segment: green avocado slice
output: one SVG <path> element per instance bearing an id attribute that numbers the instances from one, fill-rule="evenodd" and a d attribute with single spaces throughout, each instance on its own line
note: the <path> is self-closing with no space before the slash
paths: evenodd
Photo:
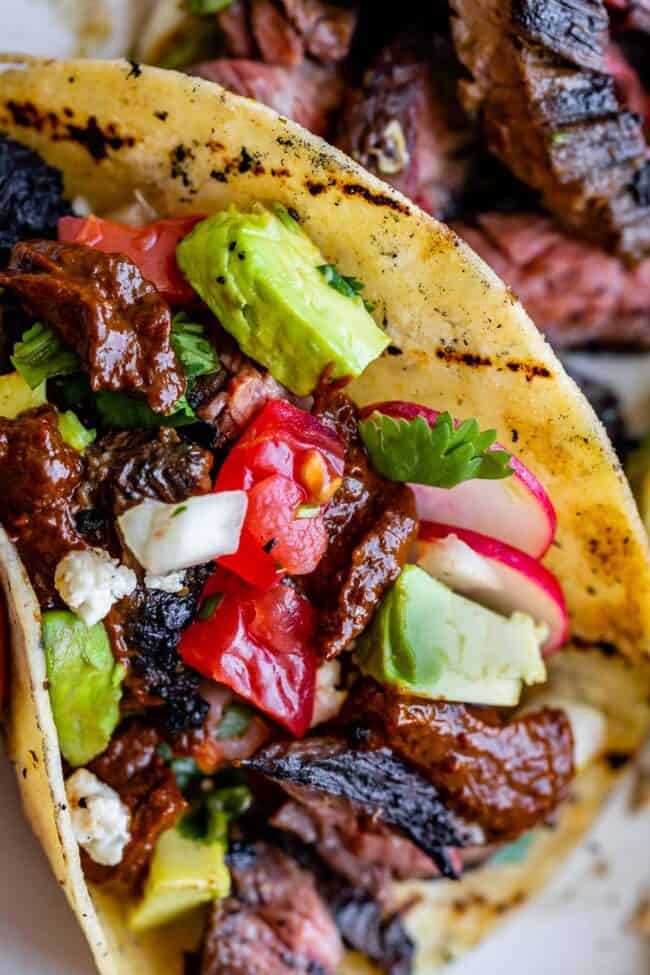
<path id="1" fill-rule="evenodd" d="M 325 267 L 325 260 L 297 223 L 282 207 L 274 212 L 262 209 L 246 214 L 232 209 L 200 222 L 177 248 L 178 263 L 186 278 L 246 354 L 269 369 L 272 375 L 294 393 L 303 396 L 313 391 L 325 369 L 329 367 L 331 379 L 357 376 L 389 345 L 388 337 L 376 324 L 359 296 L 350 297 L 329 284 L 327 278 L 319 269 Z"/>
<path id="2" fill-rule="evenodd" d="M 167 923 L 184 913 L 212 900 L 227 896 L 230 890 L 230 875 L 224 859 L 225 847 L 222 843 L 205 844 L 186 837 L 177 827 L 163 833 L 157 843 L 142 898 L 130 911 L 128 923 L 132 931 L 139 932 Z"/>
<path id="3" fill-rule="evenodd" d="M 72 767 L 82 766 L 104 751 L 119 720 L 119 706 L 124 667 L 115 662 L 106 630 L 102 622 L 90 627 L 69 611 L 50 611 L 43 615 L 42 632 L 51 704 L 62 754 Z"/>
<path id="4" fill-rule="evenodd" d="M 543 682 L 547 676 L 540 649 L 545 637 L 545 628 L 537 626 L 529 616 L 518 612 L 506 618 L 457 594 L 416 566 L 407 566 L 384 599 L 369 628 L 357 643 L 357 659 L 362 670 L 382 683 L 396 686 L 408 693 L 428 698 L 498 706 L 513 706 L 517 704 L 524 684 Z"/>

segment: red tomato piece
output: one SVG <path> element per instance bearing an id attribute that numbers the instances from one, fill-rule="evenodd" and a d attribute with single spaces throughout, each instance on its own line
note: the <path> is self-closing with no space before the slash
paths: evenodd
<path id="1" fill-rule="evenodd" d="M 323 461 L 327 480 L 335 482 L 342 477 L 344 468 L 344 447 L 340 439 L 317 418 L 284 400 L 271 400 L 249 426 L 228 456 L 217 477 L 216 490 L 248 489 L 259 480 L 271 474 L 281 474 L 301 484 L 307 492 L 307 501 L 318 501 L 310 495 L 309 485 L 304 482 L 305 460 L 313 459 L 313 452 L 317 452 Z"/>
<path id="2" fill-rule="evenodd" d="M 260 546 L 259 542 L 247 529 L 245 524 L 240 537 L 239 547 L 236 553 L 218 559 L 219 564 L 250 584 L 262 590 L 266 590 L 272 587 L 286 574 L 279 566 L 272 554 L 267 552 Z"/>
<path id="3" fill-rule="evenodd" d="M 92 216 L 86 217 L 64 217 L 59 220 L 58 235 L 60 240 L 82 243 L 107 253 L 121 253 L 130 258 L 137 266 L 146 280 L 154 284 L 163 296 L 173 304 L 186 304 L 196 299 L 196 294 L 181 273 L 176 260 L 176 248 L 180 240 L 190 232 L 201 217 L 186 217 L 159 220 L 143 227 L 135 227 Z"/>
<path id="4" fill-rule="evenodd" d="M 328 540 L 324 523 L 319 516 L 304 519 L 296 517 L 300 504 L 322 504 L 323 493 L 331 496 L 344 471 L 344 448 L 339 439 L 316 418 L 285 401 L 276 400 L 269 402 L 246 430 L 226 459 L 216 479 L 214 490 L 247 490 L 249 503 L 240 550 L 220 562 L 249 582 L 266 587 L 266 582 L 260 583 L 251 538 L 258 540 L 260 555 L 270 556 L 278 570 L 294 575 L 307 574 L 315 569 L 325 552 Z"/>
<path id="5" fill-rule="evenodd" d="M 318 660 L 312 644 L 315 625 L 315 612 L 309 601 L 290 586 L 280 583 L 265 592 L 259 590 L 219 567 L 206 584 L 202 597 L 201 607 L 204 612 L 210 608 L 210 597 L 222 596 L 209 619 L 195 621 L 182 635 L 179 650 L 184 661 L 207 677 L 227 686 L 298 737 L 306 733 L 312 720 Z"/>

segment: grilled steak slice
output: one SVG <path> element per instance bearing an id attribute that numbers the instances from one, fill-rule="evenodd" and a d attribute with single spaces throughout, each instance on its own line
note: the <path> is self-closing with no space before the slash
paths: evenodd
<path id="1" fill-rule="evenodd" d="M 357 430 L 357 409 L 342 393 L 317 400 L 314 412 L 340 436 L 346 446 L 346 465 L 342 484 L 325 511 L 324 519 L 329 539 L 328 548 L 317 569 L 303 580 L 306 591 L 320 612 L 317 640 L 322 654 L 328 658 L 336 657 L 364 630 L 387 589 L 399 576 L 417 532 L 417 520 L 413 495 L 408 487 L 386 480 L 371 469 Z"/>
<path id="2" fill-rule="evenodd" d="M 353 5 L 348 7 L 323 0 L 239 0 L 218 15 L 218 23 L 224 38 L 227 51 L 232 57 L 251 59 L 258 54 L 266 64 L 293 67 L 303 63 L 307 57 L 329 64 L 339 62 L 348 56 L 357 22 L 357 12 Z"/>
<path id="3" fill-rule="evenodd" d="M 412 975 L 416 947 L 406 930 L 399 912 L 384 917 L 379 904 L 353 888 L 341 887 L 339 883 L 328 902 L 338 929 L 348 947 L 362 954 L 387 975 Z"/>
<path id="4" fill-rule="evenodd" d="M 630 269 L 620 259 L 574 237 L 568 236 L 547 217 L 535 214 L 484 213 L 475 218 L 474 225 L 456 224 L 455 229 L 482 256 L 516 293 L 537 325 L 559 349 L 593 344 L 650 348 L 650 258 Z"/>
<path id="5" fill-rule="evenodd" d="M 536 710 L 506 723 L 489 709 L 472 709 L 466 705 L 402 696 L 368 680 L 359 684 L 346 703 L 350 720 L 371 729 L 400 757 L 417 768 L 435 787 L 442 799 L 462 817 L 481 826 L 488 840 L 497 842 L 512 839 L 547 820 L 566 796 L 573 776 L 573 741 L 570 724 L 563 711 L 554 709 Z"/>
<path id="6" fill-rule="evenodd" d="M 191 73 L 218 83 L 234 93 L 257 100 L 269 106 L 282 115 L 295 121 L 319 135 L 326 136 L 329 132 L 332 115 L 339 107 L 343 94 L 343 81 L 338 71 L 331 66 L 319 65 L 307 60 L 294 67 L 288 67 L 244 59 L 218 59 L 197 64 L 191 69 Z"/>
<path id="7" fill-rule="evenodd" d="M 614 19 L 614 23 L 617 28 L 625 30 L 635 30 L 650 33 L 650 0 L 604 0 Z"/>
<path id="8" fill-rule="evenodd" d="M 488 0 L 452 0 L 454 36 L 458 55 L 472 75 L 472 82 L 461 82 L 461 94 L 467 108 L 480 114 L 489 146 L 509 167 L 515 175 L 540 193 L 545 204 L 567 230 L 636 262 L 650 252 L 650 202 L 635 189 L 648 152 L 639 118 L 619 106 L 612 79 L 606 74 L 607 16 L 602 0 L 554 0 L 548 3 L 537 0 Z"/>
<path id="9" fill-rule="evenodd" d="M 270 818 L 271 825 L 299 837 L 303 842 L 312 846 L 323 862 L 357 888 L 367 892 L 381 905 L 391 904 L 393 881 L 434 877 L 440 874 L 434 862 L 407 838 L 394 829 L 368 815 L 365 811 L 352 808 L 348 800 L 285 782 L 283 786 L 291 798 Z"/>
<path id="10" fill-rule="evenodd" d="M 335 975 L 343 954 L 341 941 L 329 911 L 317 893 L 313 877 L 278 849 L 263 843 L 231 850 L 228 858 L 233 887 L 231 896 L 215 903 L 209 919 L 202 952 L 201 975 Z"/>
<path id="11" fill-rule="evenodd" d="M 440 217 L 445 217 L 464 184 L 469 164 L 468 148 L 472 140 L 472 131 L 457 99 L 455 84 L 458 65 L 448 40 L 442 37 L 404 35 L 383 51 L 370 71 L 365 74 L 362 88 L 354 91 L 347 98 L 339 129 L 338 145 L 366 167 L 390 183 L 424 209 Z"/>
<path id="12" fill-rule="evenodd" d="M 89 372 L 92 390 L 136 390 L 145 395 L 151 409 L 168 414 L 185 390 L 186 380 L 171 344 L 171 311 L 153 284 L 144 279 L 135 264 L 123 255 L 104 253 L 82 244 L 38 240 L 31 242 L 19 242 L 14 246 L 6 272 L 0 272 L 0 284 L 16 295 L 30 314 L 49 323 L 60 333 L 63 340 L 77 351 Z"/>
<path id="13" fill-rule="evenodd" d="M 466 846 L 470 839 L 470 832 L 460 820 L 449 813 L 441 801 L 436 790 L 423 776 L 409 768 L 386 747 L 365 751 L 353 749 L 340 739 L 328 738 L 315 738 L 289 744 L 280 743 L 271 746 L 243 764 L 247 767 L 279 783 L 294 798 L 309 802 L 309 793 L 318 793 L 324 803 L 330 796 L 337 800 L 338 813 L 344 805 L 352 818 L 361 813 L 399 830 L 431 858 L 444 876 L 458 877 L 458 863 L 449 853 L 447 848 Z"/>
<path id="14" fill-rule="evenodd" d="M 307 53 L 318 60 L 326 62 L 335 62 L 343 60 L 349 52 L 357 20 L 357 14 L 353 4 L 348 7 L 323 0 L 280 0 L 280 5 L 290 22 L 301 38 Z"/>
<path id="15" fill-rule="evenodd" d="M 82 850 L 83 870 L 91 883 L 108 883 L 120 885 L 131 891 L 137 890 L 143 878 L 159 836 L 174 825 L 188 806 L 178 787 L 174 773 L 165 763 L 158 750 L 161 740 L 155 729 L 133 720 L 115 734 L 107 750 L 89 764 L 89 769 L 103 781 L 117 791 L 131 813 L 131 837 L 120 863 L 113 868 L 94 863 Z"/>

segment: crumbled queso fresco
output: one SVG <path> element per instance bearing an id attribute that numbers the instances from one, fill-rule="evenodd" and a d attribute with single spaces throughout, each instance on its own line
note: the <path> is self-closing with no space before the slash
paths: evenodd
<path id="1" fill-rule="evenodd" d="M 71 610 L 89 626 L 96 624 L 106 616 L 114 603 L 133 592 L 137 584 L 136 574 L 100 549 L 70 551 L 58 564 L 55 573 L 55 586 L 61 597 Z"/>
<path id="2" fill-rule="evenodd" d="M 116 866 L 121 860 L 126 846 L 130 839 L 129 823 L 130 817 L 129 811 L 115 791 L 86 769 L 81 768 L 74 772 L 66 782 L 66 790 L 74 834 L 77 841 L 96 863 L 108 866 Z"/>

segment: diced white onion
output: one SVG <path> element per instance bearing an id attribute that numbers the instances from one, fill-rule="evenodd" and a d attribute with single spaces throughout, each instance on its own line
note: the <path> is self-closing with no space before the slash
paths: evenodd
<path id="1" fill-rule="evenodd" d="M 125 543 L 146 570 L 158 577 L 189 568 L 237 551 L 248 501 L 244 491 L 227 491 L 192 497 L 179 504 L 166 504 L 149 499 L 125 512 L 118 521 Z"/>

